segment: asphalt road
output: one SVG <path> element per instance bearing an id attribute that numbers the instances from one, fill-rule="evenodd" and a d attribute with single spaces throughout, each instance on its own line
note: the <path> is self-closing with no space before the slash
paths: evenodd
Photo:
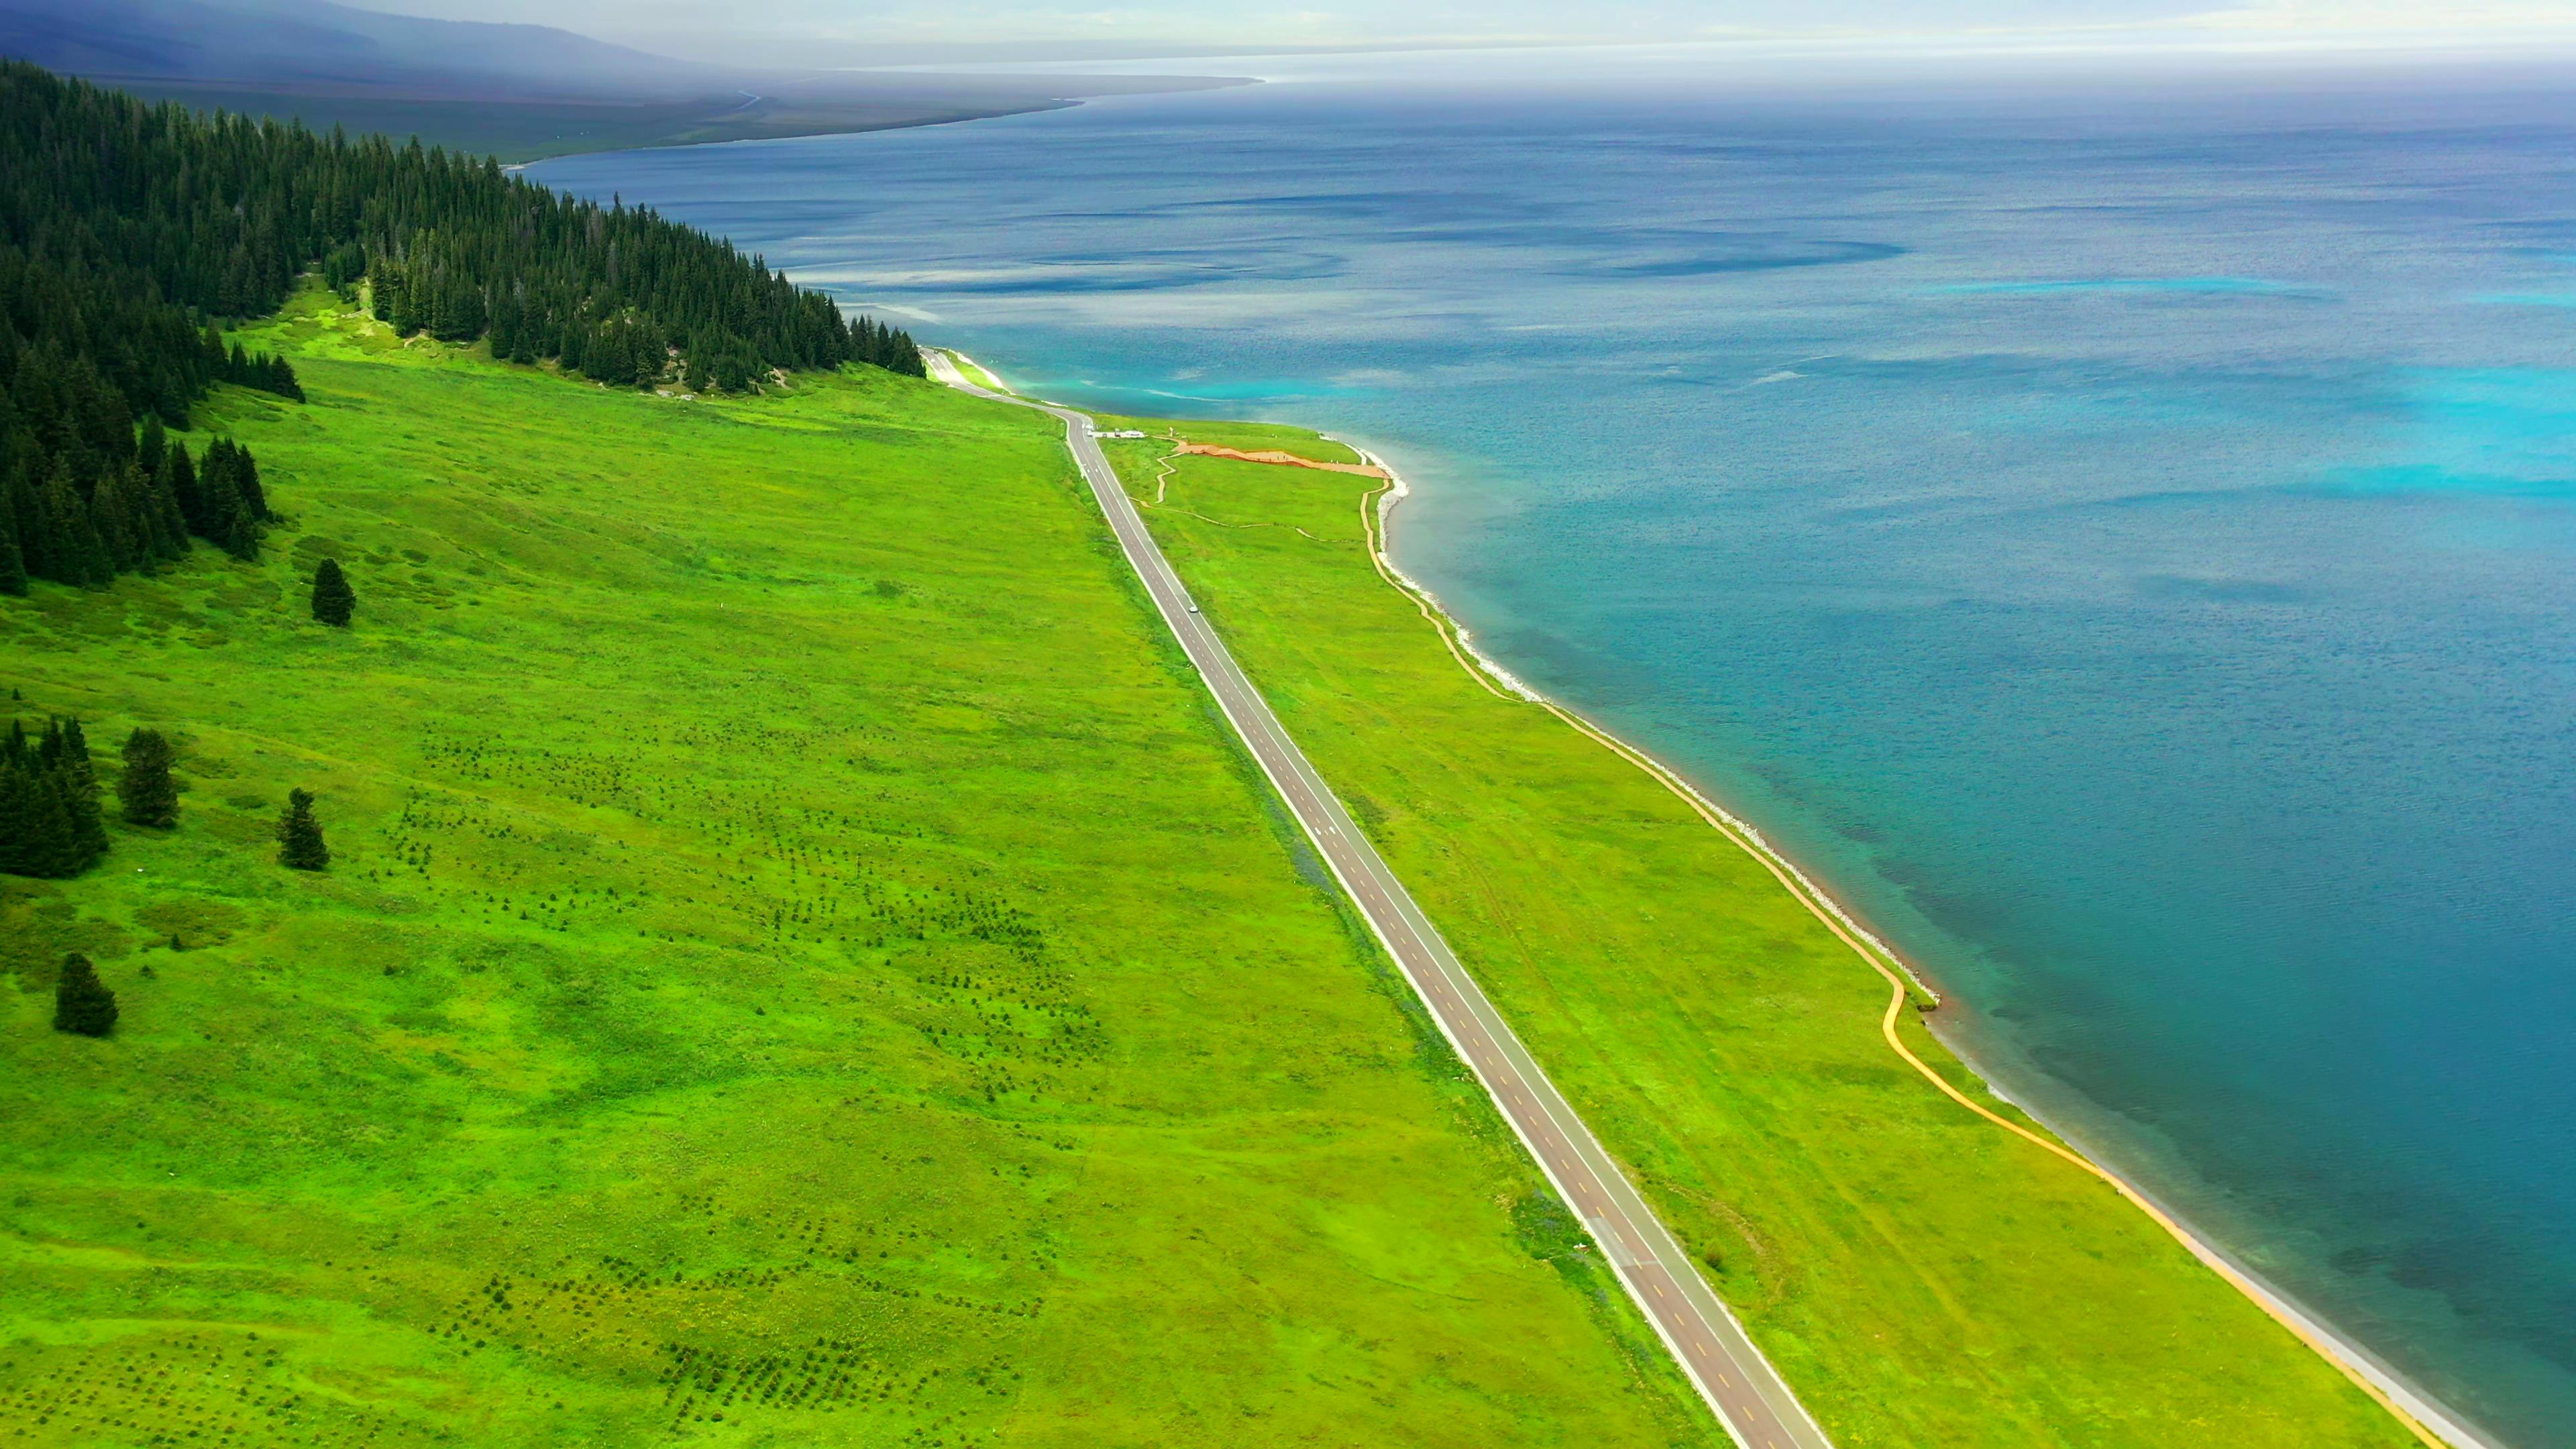
<path id="1" fill-rule="evenodd" d="M 1129 561 L 1243 742 L 1459 1054 L 1470 1064 L 1496 1104 L 1714 1411 L 1744 1449 L 1831 1449 L 1828 1440 L 1700 1277 L 1682 1250 L 1536 1064 L 1290 737 L 1191 601 L 1102 452 L 1085 414 L 991 392 L 967 382 L 945 353 L 924 349 L 934 378 L 973 394 L 1042 409 L 1065 422 L 1068 444 Z"/>

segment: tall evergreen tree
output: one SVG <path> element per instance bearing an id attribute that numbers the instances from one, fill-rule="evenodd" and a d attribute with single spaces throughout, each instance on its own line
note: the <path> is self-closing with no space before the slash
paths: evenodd
<path id="1" fill-rule="evenodd" d="M 136 517 L 137 492 L 129 486 L 130 465 L 110 469 L 91 487 L 90 516 L 112 574 L 134 570 L 152 556 Z"/>
<path id="2" fill-rule="evenodd" d="M 40 877 L 58 876 L 56 857 L 68 852 L 68 823 L 59 818 L 36 767 L 22 724 L 12 719 L 5 746 L 0 746 L 0 873 Z"/>
<path id="3" fill-rule="evenodd" d="M 311 871 L 326 870 L 330 858 L 321 828 L 314 814 L 315 795 L 297 787 L 290 791 L 289 804 L 279 823 L 280 863 L 292 869 Z"/>
<path id="4" fill-rule="evenodd" d="M 261 537 L 261 509 L 244 490 L 245 474 L 250 474 L 255 489 L 255 474 L 251 474 L 248 452 L 226 438 L 216 438 L 208 444 L 199 474 L 199 488 L 207 520 L 202 535 L 238 559 L 256 559 Z"/>
<path id="5" fill-rule="evenodd" d="M 0 872 L 48 878 L 68 878 L 90 867 L 105 850 L 108 842 L 100 815 L 98 787 L 88 760 L 85 742 L 76 723 L 50 719 L 42 736 L 31 743 L 21 722 L 12 720 L 5 744 L 0 744 Z"/>
<path id="6" fill-rule="evenodd" d="M 55 1030 L 93 1037 L 105 1037 L 112 1032 L 119 1015 L 115 994 L 99 980 L 92 962 L 78 953 L 66 955 L 57 980 Z"/>
<path id="7" fill-rule="evenodd" d="M 49 535 L 46 528 L 46 514 L 36 481 L 33 457 L 21 456 L 0 469 L 0 505 L 12 518 L 25 567 L 30 577 L 48 578 L 53 576 L 48 566 Z"/>
<path id="8" fill-rule="evenodd" d="M 81 586 L 105 585 L 113 576 L 113 565 L 92 519 L 83 488 L 75 475 L 75 457 L 67 454 L 57 458 L 42 497 L 43 522 L 48 538 L 48 575 L 56 581 Z"/>
<path id="9" fill-rule="evenodd" d="M 48 724 L 47 747 L 59 753 L 55 771 L 72 824 L 75 847 L 80 853 L 82 869 L 107 852 L 109 841 L 104 824 L 100 791 L 81 724 L 76 717 Z"/>
<path id="10" fill-rule="evenodd" d="M 196 468 L 184 446 L 172 445 L 163 468 L 167 478 L 166 490 L 175 503 L 186 531 L 200 537 L 210 536 L 213 520 Z"/>
<path id="11" fill-rule="evenodd" d="M 174 752 L 164 736 L 155 730 L 137 727 L 122 748 L 124 770 L 117 787 L 123 818 L 129 824 L 165 830 L 176 826 L 179 800 L 173 773 Z"/>
<path id="12" fill-rule="evenodd" d="M 276 521 L 277 517 L 268 504 L 255 459 L 248 448 L 235 444 L 233 450 L 234 486 L 241 497 L 248 517 L 255 523 L 261 524 Z"/>
<path id="13" fill-rule="evenodd" d="M 174 471 L 167 460 L 170 453 L 184 457 L 184 448 L 172 447 L 165 452 L 163 464 L 144 478 L 143 495 L 156 557 L 164 561 L 173 561 L 184 556 L 190 550 L 189 531 L 176 494 Z"/>
<path id="14" fill-rule="evenodd" d="M 312 588 L 311 605 L 313 616 L 322 623 L 344 628 L 350 623 L 355 603 L 354 592 L 337 560 L 325 557 L 317 567 Z"/>
<path id="15" fill-rule="evenodd" d="M 19 531 L 14 511 L 7 507 L 5 498 L 0 498 L 0 595 L 24 596 L 29 590 L 29 576 L 18 540 Z"/>

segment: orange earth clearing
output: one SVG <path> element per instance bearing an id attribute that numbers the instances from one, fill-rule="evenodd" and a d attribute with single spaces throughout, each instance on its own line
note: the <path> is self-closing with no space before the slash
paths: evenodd
<path id="1" fill-rule="evenodd" d="M 1277 450 L 1245 451 L 1205 444 L 1184 442 L 1176 449 L 1179 454 L 1210 456 L 1257 463 L 1303 467 L 1381 479 L 1390 477 L 1384 469 L 1364 465 L 1320 461 Z"/>

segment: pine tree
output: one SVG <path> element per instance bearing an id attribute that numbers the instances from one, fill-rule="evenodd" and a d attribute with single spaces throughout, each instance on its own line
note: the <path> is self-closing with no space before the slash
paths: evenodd
<path id="1" fill-rule="evenodd" d="M 144 477 L 142 513 L 148 517 L 151 535 L 157 558 L 163 561 L 174 561 L 185 556 L 190 548 L 189 531 L 175 491 L 175 479 L 165 452 L 163 464 Z"/>
<path id="2" fill-rule="evenodd" d="M 147 475 L 157 472 L 165 455 L 167 444 L 166 433 L 161 419 L 157 414 L 147 414 L 137 449 L 137 462 Z"/>
<path id="3" fill-rule="evenodd" d="M 18 540 L 18 527 L 13 510 L 7 507 L 6 497 L 0 497 L 0 595 L 23 596 L 29 592 L 29 576 Z"/>
<path id="4" fill-rule="evenodd" d="M 289 805 L 278 826 L 278 834 L 281 844 L 279 863 L 293 869 L 312 871 L 326 870 L 330 859 L 321 828 L 313 812 L 315 798 L 311 792 L 298 788 L 290 791 Z"/>
<path id="5" fill-rule="evenodd" d="M 131 733 L 122 750 L 124 769 L 117 788 L 125 823 L 164 830 L 177 824 L 178 792 L 171 771 L 175 752 L 157 730 L 138 728 Z"/>
<path id="6" fill-rule="evenodd" d="M 254 457 L 246 447 L 234 445 L 234 482 L 252 522 L 262 524 L 275 521 L 277 516 L 268 505 Z"/>
<path id="7" fill-rule="evenodd" d="M 235 557 L 246 561 L 257 558 L 260 539 L 259 512 L 241 489 L 246 454 L 228 439 L 216 438 L 206 448 L 200 480 L 206 515 L 205 537 Z"/>
<path id="8" fill-rule="evenodd" d="M 197 470 L 184 446 L 174 444 L 170 449 L 165 464 L 168 492 L 175 501 L 187 533 L 210 538 L 213 522 Z"/>
<path id="9" fill-rule="evenodd" d="M 58 979 L 54 1023 L 55 1030 L 93 1037 L 104 1037 L 111 1034 L 119 1014 L 114 992 L 101 983 L 90 960 L 76 953 L 65 956 Z"/>
<path id="10" fill-rule="evenodd" d="M 30 743 L 23 724 L 13 719 L 5 743 L 0 745 L 0 872 L 44 878 L 69 878 L 88 868 L 105 848 L 104 830 L 98 819 L 96 784 L 89 771 L 84 741 L 61 720 L 50 721 L 40 741 Z"/>
<path id="11" fill-rule="evenodd" d="M 5 749 L 0 749 L 0 873 L 28 876 L 47 874 L 40 866 L 41 843 L 38 838 L 42 806 L 28 754 L 23 726 L 13 720 Z"/>
<path id="12" fill-rule="evenodd" d="M 337 627 L 347 627 L 351 620 L 355 601 L 354 592 L 338 562 L 326 556 L 315 571 L 311 601 L 313 616 L 323 623 Z"/>
<path id="13" fill-rule="evenodd" d="M 239 560 L 250 561 L 258 557 L 262 536 L 262 530 L 250 505 L 236 493 L 228 502 L 220 536 L 215 541 L 228 553 Z"/>
<path id="14" fill-rule="evenodd" d="M 32 797 L 26 854 L 28 864 L 27 875 L 61 880 L 77 875 L 86 866 L 70 802 L 58 776 L 49 772 L 30 777 Z"/>
<path id="15" fill-rule="evenodd" d="M 100 788 L 94 774 L 82 727 L 76 718 L 60 722 L 61 751 L 55 774 L 60 783 L 70 818 L 77 861 L 74 871 L 84 870 L 108 851 L 109 841 L 104 827 Z"/>
<path id="16" fill-rule="evenodd" d="M 112 468 L 95 483 L 90 500 L 90 516 L 112 575 L 132 570 L 151 556 L 137 526 L 125 468 Z"/>
<path id="17" fill-rule="evenodd" d="M 44 503 L 36 485 L 32 459 L 21 458 L 9 466 L 5 475 L 0 475 L 0 503 L 16 524 L 16 536 L 26 571 L 31 578 L 49 578 L 54 576 L 51 570 Z"/>
<path id="18" fill-rule="evenodd" d="M 112 565 L 94 526 L 80 486 L 74 476 L 71 456 L 58 456 L 42 497 L 50 576 L 59 582 L 81 586 L 103 585 L 113 577 Z"/>

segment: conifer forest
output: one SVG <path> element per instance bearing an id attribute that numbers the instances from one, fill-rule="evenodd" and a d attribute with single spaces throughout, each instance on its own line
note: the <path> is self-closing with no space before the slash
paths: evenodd
<path id="1" fill-rule="evenodd" d="M 0 64 L 0 592 L 23 593 L 28 577 L 86 586 L 174 559 L 199 537 L 238 557 L 255 557 L 269 512 L 249 453 L 219 439 L 200 461 L 159 441 L 158 427 L 186 427 L 192 406 L 218 381 L 300 400 L 303 393 L 287 360 L 224 344 L 220 322 L 269 314 L 310 271 L 354 298 L 362 285 L 376 316 L 402 332 L 462 343 L 487 338 L 496 359 L 553 365 L 603 383 L 649 387 L 667 379 L 700 392 L 754 389 L 773 373 L 863 363 L 917 376 L 924 370 L 912 338 L 863 316 L 846 320 L 836 305 L 720 241 L 641 209 L 562 198 L 481 158 L 144 101 L 8 61 Z"/>

